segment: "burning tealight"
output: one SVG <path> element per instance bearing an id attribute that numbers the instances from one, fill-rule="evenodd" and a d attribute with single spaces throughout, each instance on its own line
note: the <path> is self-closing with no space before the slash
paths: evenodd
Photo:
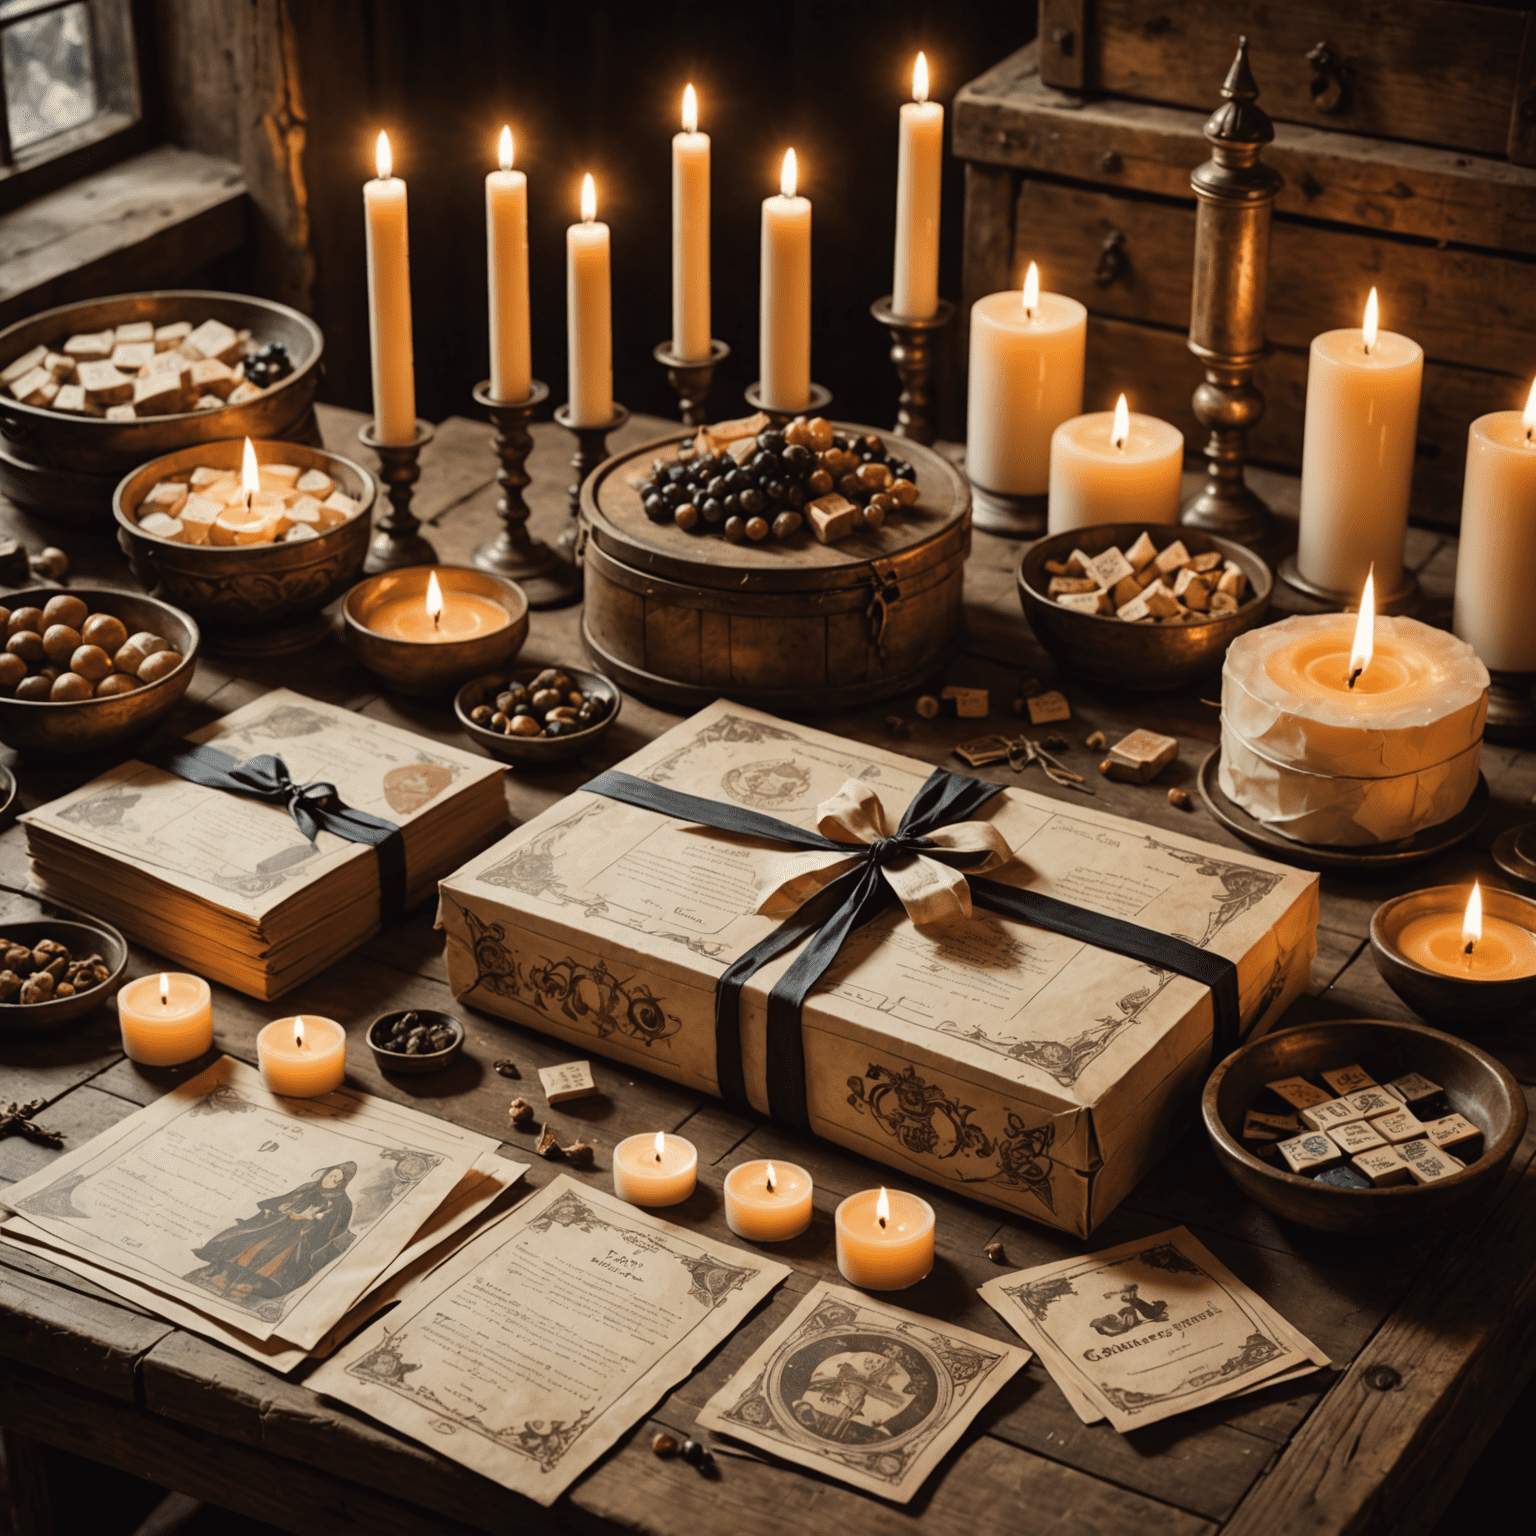
<path id="1" fill-rule="evenodd" d="M 1508 919 L 1484 914 L 1479 883 L 1475 882 L 1459 922 L 1454 911 L 1438 912 L 1412 918 L 1402 929 L 1397 938 L 1398 949 L 1405 959 L 1441 975 L 1479 980 L 1505 980 L 1536 975 L 1536 934 Z"/>
<path id="2" fill-rule="evenodd" d="M 650 1207 L 672 1206 L 688 1199 L 695 1189 L 697 1174 L 697 1152 L 692 1143 L 675 1134 L 670 1136 L 658 1131 L 655 1135 L 642 1134 L 625 1138 L 614 1150 L 612 1169 L 616 1196 L 632 1204 Z"/>
<path id="3" fill-rule="evenodd" d="M 724 1202 L 727 1224 L 737 1236 L 758 1243 L 784 1241 L 804 1233 L 812 1218 L 813 1182 L 806 1170 L 794 1164 L 757 1160 L 740 1164 L 729 1172 L 724 1183 Z"/>
<path id="4" fill-rule="evenodd" d="M 212 1045 L 211 991 L 208 983 L 198 976 L 182 973 L 163 973 L 140 978 L 124 986 L 116 996 L 124 1051 L 131 1059 L 143 1065 L 166 1066 L 188 1062 L 204 1054 Z"/>
<path id="5" fill-rule="evenodd" d="M 310 1098 L 332 1092 L 342 1084 L 345 1071 L 346 1036 L 341 1024 L 321 1016 L 307 1015 L 278 1020 L 263 1028 L 257 1038 L 258 1061 L 266 1087 L 273 1093 L 286 1097 Z"/>
<path id="6" fill-rule="evenodd" d="M 490 598 L 473 592 L 450 590 L 445 594 L 436 569 L 429 571 L 424 593 L 387 600 L 370 610 L 366 626 L 377 634 L 393 639 L 430 644 L 471 640 L 506 627 L 511 619 L 506 609 Z"/>
<path id="7" fill-rule="evenodd" d="M 884 1189 L 863 1191 L 842 1200 L 835 1213 L 836 1247 L 839 1271 L 848 1282 L 867 1290 L 895 1290 L 908 1288 L 928 1276 L 933 1266 L 935 1217 L 932 1207 L 918 1196 Z"/>

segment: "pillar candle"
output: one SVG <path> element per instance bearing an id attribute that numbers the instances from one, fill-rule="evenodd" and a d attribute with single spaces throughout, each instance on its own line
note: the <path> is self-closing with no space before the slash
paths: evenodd
<path id="1" fill-rule="evenodd" d="M 1456 635 L 1468 642 L 1491 671 L 1536 672 L 1536 601 L 1531 590 L 1536 568 L 1536 387 L 1534 383 L 1524 413 L 1510 411 L 1485 414 L 1470 426 L 1457 560 L 1453 628 Z"/>
<path id="2" fill-rule="evenodd" d="M 376 152 L 378 176 L 364 185 L 368 296 L 370 321 L 374 423 L 377 438 L 388 445 L 413 442 L 416 430 L 406 183 L 392 174 L 392 157 L 386 133 L 379 133 Z"/>
<path id="3" fill-rule="evenodd" d="M 1183 435 L 1170 424 L 1150 416 L 1129 411 L 1123 394 L 1114 411 L 1081 415 L 1058 426 L 1050 438 L 1048 530 L 1052 534 L 1073 528 L 1110 523 L 1176 523 L 1179 517 L 1183 452 Z"/>
<path id="4" fill-rule="evenodd" d="M 913 101 L 900 107 L 895 249 L 892 307 L 896 315 L 916 319 L 930 319 L 938 308 L 939 231 L 944 123 L 943 105 L 928 100 L 928 69 L 925 55 L 919 52 L 914 69 Z"/>
<path id="5" fill-rule="evenodd" d="M 606 224 L 596 221 L 596 193 L 590 173 L 583 177 L 580 222 L 567 228 L 568 357 L 570 414 L 574 426 L 601 426 L 613 419 L 610 257 L 610 229 Z"/>
<path id="6" fill-rule="evenodd" d="M 765 199 L 762 205 L 760 319 L 760 390 L 763 405 L 772 411 L 799 412 L 810 403 L 811 297 L 811 203 L 797 193 L 797 163 L 793 148 L 784 155 L 780 194 Z"/>
<path id="7" fill-rule="evenodd" d="M 693 85 L 685 88 L 681 131 L 672 139 L 673 321 L 672 352 L 689 361 L 707 360 L 712 350 L 710 243 L 711 144 L 709 136 L 697 130 L 697 103 Z"/>
<path id="8" fill-rule="evenodd" d="M 1311 343 L 1306 402 L 1297 567 L 1304 580 L 1331 592 L 1355 594 L 1374 565 L 1377 590 L 1391 595 L 1400 585 L 1423 364 L 1423 350 L 1410 338 L 1378 329 L 1376 290 L 1371 289 L 1363 328 L 1324 332 Z"/>
<path id="9" fill-rule="evenodd" d="M 116 996 L 124 1051 L 131 1059 L 144 1065 L 165 1066 L 192 1061 L 212 1046 L 211 994 L 208 982 L 198 976 L 182 973 L 164 973 L 140 978 L 123 987 Z"/>
<path id="10" fill-rule="evenodd" d="M 847 1281 L 866 1290 L 902 1290 L 925 1278 L 933 1267 L 935 1218 L 932 1207 L 922 1198 L 901 1192 L 889 1193 L 884 1189 L 862 1191 L 843 1200 L 835 1212 L 836 1252 L 839 1270 Z"/>
<path id="11" fill-rule="evenodd" d="M 783 1241 L 802 1234 L 812 1219 L 813 1181 L 807 1171 L 797 1165 L 758 1160 L 738 1165 L 727 1174 L 724 1185 L 724 1201 L 727 1224 L 737 1236 L 759 1243 Z"/>
<path id="12" fill-rule="evenodd" d="M 654 1135 L 642 1134 L 626 1138 L 615 1147 L 612 1165 L 615 1193 L 621 1199 L 638 1206 L 657 1207 L 675 1205 L 688 1199 L 696 1188 L 697 1154 L 694 1145 L 681 1137 L 658 1132 Z"/>
<path id="13" fill-rule="evenodd" d="M 985 296 L 971 310 L 966 471 L 974 485 L 1003 495 L 1042 495 L 1048 490 L 1052 434 L 1061 424 L 1082 412 L 1087 310 L 1070 297 L 1038 291 L 1038 270 L 1030 263 L 1023 292 L 1011 289 Z"/>
<path id="14" fill-rule="evenodd" d="M 526 175 L 513 169 L 513 143 L 510 127 L 503 127 L 499 149 L 500 168 L 486 176 L 486 203 L 490 333 L 491 393 L 498 401 L 521 402 L 529 396 L 531 385 L 530 328 Z"/>
<path id="15" fill-rule="evenodd" d="M 287 1097 L 316 1097 L 336 1090 L 344 1079 L 346 1034 L 339 1023 L 319 1016 L 307 1015 L 276 1020 L 263 1028 L 257 1036 L 258 1061 L 265 1085 L 271 1092 Z"/>
<path id="16" fill-rule="evenodd" d="M 1475 980 L 1506 980 L 1536 975 L 1536 934 L 1508 919 L 1483 913 L 1479 885 L 1475 881 L 1464 912 L 1432 912 L 1408 921 L 1396 938 L 1397 949 L 1409 961 L 1442 975 Z"/>

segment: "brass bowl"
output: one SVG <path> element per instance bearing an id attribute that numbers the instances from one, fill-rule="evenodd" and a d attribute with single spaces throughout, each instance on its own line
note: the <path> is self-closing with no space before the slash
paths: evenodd
<path id="1" fill-rule="evenodd" d="M 71 587 L 68 592 L 84 601 L 92 613 L 103 612 L 120 617 L 130 634 L 146 630 L 161 636 L 184 657 L 182 664 L 165 677 L 125 694 L 70 702 L 32 701 L 0 696 L 0 740 L 19 751 L 56 756 L 76 756 L 102 752 L 149 734 L 178 702 L 192 681 L 201 644 L 200 628 L 190 616 L 157 599 L 114 590 Z M 6 594 L 7 607 L 41 606 L 63 589 L 50 587 Z"/>
<path id="2" fill-rule="evenodd" d="M 1526 1130 L 1527 1108 L 1518 1082 L 1497 1060 L 1467 1042 L 1422 1025 L 1378 1020 L 1326 1021 L 1289 1029 L 1249 1042 L 1227 1057 L 1208 1078 L 1202 1101 L 1203 1122 L 1219 1163 L 1246 1194 L 1277 1216 L 1309 1228 L 1337 1233 L 1380 1233 L 1450 1221 L 1497 1184 Z M 1267 1083 L 1293 1075 L 1310 1076 L 1357 1062 L 1381 1081 L 1417 1071 L 1444 1087 L 1452 1108 L 1484 1132 L 1483 1154 L 1465 1170 L 1433 1184 L 1359 1190 L 1335 1188 L 1269 1165 L 1245 1150 L 1238 1136 L 1246 1111 L 1259 1100 Z"/>
<path id="3" fill-rule="evenodd" d="M 523 590 L 514 582 L 477 568 L 421 565 L 384 571 L 355 585 L 347 595 L 342 607 L 343 639 L 362 664 L 400 692 L 420 696 L 438 696 L 451 693 L 470 678 L 506 665 L 524 643 L 529 629 L 529 606 Z M 462 640 L 418 642 L 383 636 L 370 628 L 367 619 L 385 603 L 404 598 L 425 600 L 428 578 L 435 570 L 444 596 L 458 591 L 491 599 L 509 612 L 509 624 L 486 634 Z"/>
<path id="4" fill-rule="evenodd" d="M 128 557 L 134 576 L 148 591 L 188 612 L 207 630 L 210 649 L 278 652 L 323 635 L 325 627 L 317 614 L 357 579 L 367 555 L 376 485 L 373 477 L 353 462 L 328 451 L 286 441 L 252 440 L 258 463 L 287 463 L 325 471 L 361 507 L 357 514 L 318 537 L 300 542 L 234 547 L 187 545 L 144 532 L 137 524 L 138 505 L 157 482 L 202 465 L 240 470 L 243 438 L 183 448 L 138 467 L 118 484 L 112 499 L 120 546 Z M 275 641 L 271 634 L 309 619 L 313 629 L 297 629 Z"/>
<path id="5" fill-rule="evenodd" d="M 1240 545 L 1184 526 L 1124 523 L 1069 530 L 1040 540 L 1021 549 L 1015 572 L 1022 608 L 1036 638 L 1066 672 L 1104 686 L 1143 693 L 1175 691 L 1220 666 L 1230 642 L 1262 620 L 1268 607 L 1273 583 L 1269 566 L 1257 555 Z M 1252 592 L 1234 614 L 1193 624 L 1169 625 L 1125 622 L 1111 616 L 1078 613 L 1049 599 L 1047 561 L 1065 562 L 1075 548 L 1093 557 L 1112 546 L 1126 549 L 1145 531 L 1160 552 L 1180 538 L 1192 555 L 1218 551 L 1245 572 Z"/>
<path id="6" fill-rule="evenodd" d="M 620 714 L 623 696 L 618 686 L 603 674 L 567 666 L 561 666 L 585 696 L 608 695 L 612 705 L 604 717 L 585 729 L 556 737 L 511 737 L 473 722 L 469 713 L 479 705 L 491 702 L 497 693 L 515 684 L 528 684 L 544 667 L 532 667 L 494 672 L 468 682 L 459 689 L 454 700 L 455 715 L 467 736 L 490 755 L 518 766 L 534 767 L 568 761 L 590 750 L 603 738 Z"/>

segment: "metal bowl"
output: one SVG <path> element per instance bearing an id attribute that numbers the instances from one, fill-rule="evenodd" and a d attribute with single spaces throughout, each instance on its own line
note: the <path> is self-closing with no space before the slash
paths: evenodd
<path id="1" fill-rule="evenodd" d="M 30 1004 L 0 1003 L 0 1032 L 21 1032 L 51 1028 L 91 1011 L 114 998 L 129 960 L 129 948 L 122 934 L 110 924 L 76 914 L 70 919 L 33 919 L 17 922 L 0 921 L 0 934 L 33 945 L 45 938 L 55 939 L 81 958 L 92 952 L 99 953 L 111 971 L 107 980 L 94 988 L 71 997 Z"/>
<path id="2" fill-rule="evenodd" d="M 325 450 L 287 441 L 252 441 L 258 462 L 294 464 L 327 472 L 361 507 L 356 515 L 318 537 L 300 542 L 238 547 L 191 546 L 146 533 L 136 523 L 141 500 L 157 482 L 200 466 L 240 469 L 243 438 L 188 447 L 150 461 L 124 478 L 113 493 L 113 510 L 118 526 L 118 540 L 136 577 L 147 590 L 189 612 L 208 632 L 210 648 L 271 651 L 292 647 L 272 642 L 271 633 L 315 616 L 357 579 L 367 555 L 376 485 L 373 477 L 353 462 Z M 315 639 L 325 631 L 323 621 L 316 621 Z"/>
<path id="3" fill-rule="evenodd" d="M 406 1075 L 421 1075 L 439 1070 L 449 1065 L 460 1054 L 466 1035 L 463 1024 L 452 1015 L 435 1010 L 414 1009 L 392 1012 L 379 1017 L 369 1028 L 366 1039 L 380 1071 Z M 451 1044 L 440 1051 L 411 1055 L 386 1049 L 375 1042 L 374 1033 L 381 1025 L 391 1024 L 409 1012 L 432 1025 L 446 1025 L 454 1031 L 455 1037 Z"/>
<path id="4" fill-rule="evenodd" d="M 1203 1093 L 1202 1112 L 1209 1139 L 1221 1166 L 1252 1199 L 1281 1218 L 1316 1230 L 1344 1233 L 1380 1233 L 1452 1220 L 1498 1183 L 1526 1129 L 1527 1109 L 1519 1083 L 1498 1061 L 1469 1043 L 1425 1026 L 1391 1021 L 1350 1019 L 1299 1026 L 1249 1042 L 1227 1057 L 1212 1073 Z M 1267 1083 L 1293 1075 L 1310 1076 L 1356 1062 L 1383 1081 L 1417 1070 L 1444 1088 L 1453 1109 L 1477 1126 L 1485 1137 L 1483 1154 L 1463 1171 L 1436 1183 L 1364 1190 L 1340 1189 L 1273 1167 L 1246 1151 L 1238 1136 L 1246 1111 L 1259 1100 Z"/>
<path id="5" fill-rule="evenodd" d="M 470 712 L 509 686 L 529 683 L 544 667 L 530 667 L 487 674 L 463 685 L 455 696 L 454 707 L 460 726 L 471 740 L 492 756 L 519 766 L 530 767 L 567 761 L 595 747 L 618 717 L 624 696 L 616 684 L 603 674 L 561 665 L 584 694 L 606 694 L 613 704 L 605 717 L 584 730 L 557 737 L 528 737 L 508 736 L 472 722 Z"/>
<path id="6" fill-rule="evenodd" d="M 151 733 L 187 690 L 195 671 L 202 638 L 198 625 L 187 614 L 157 599 L 108 589 L 70 588 L 68 593 L 84 601 L 92 613 L 103 612 L 119 617 L 131 633 L 146 630 L 164 637 L 184 658 L 183 663 L 167 676 L 126 694 L 71 702 L 30 701 L 0 696 L 0 740 L 19 751 L 58 756 L 75 756 L 105 751 Z M 53 587 L 9 593 L 4 601 L 10 608 L 42 606 L 62 589 Z"/>
<path id="7" fill-rule="evenodd" d="M 1040 540 L 1021 549 L 1015 573 L 1022 609 L 1036 637 L 1064 670 L 1094 683 L 1142 693 L 1175 691 L 1220 666 L 1230 642 L 1262 620 L 1268 607 L 1273 583 L 1271 571 L 1262 558 L 1240 545 L 1184 526 L 1125 523 L 1069 530 Z M 1159 551 L 1181 539 L 1192 555 L 1216 551 L 1239 566 L 1248 578 L 1252 595 L 1234 614 L 1194 624 L 1167 625 L 1124 622 L 1116 618 L 1075 612 L 1049 599 L 1047 561 L 1064 562 L 1076 548 L 1093 557 L 1112 546 L 1126 549 L 1145 531 Z"/>

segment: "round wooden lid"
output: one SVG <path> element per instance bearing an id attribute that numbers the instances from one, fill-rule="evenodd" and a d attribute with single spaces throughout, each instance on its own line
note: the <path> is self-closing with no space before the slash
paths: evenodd
<path id="1" fill-rule="evenodd" d="M 825 590 L 868 583 L 874 562 L 905 564 L 918 551 L 924 564 L 943 556 L 949 543 L 962 548 L 970 533 L 970 495 L 968 483 L 950 462 L 923 445 L 881 434 L 915 468 L 919 501 L 892 514 L 879 530 L 862 529 L 831 545 L 820 544 L 806 525 L 786 539 L 733 544 L 717 532 L 687 533 L 672 523 L 654 524 L 645 514 L 633 478 L 648 477 L 653 460 L 674 461 L 678 446 L 692 432 L 683 430 L 604 461 L 581 487 L 581 508 L 590 536 L 607 554 L 629 566 L 702 587 L 759 592 Z M 871 428 L 836 422 L 839 430 L 866 434 Z"/>

